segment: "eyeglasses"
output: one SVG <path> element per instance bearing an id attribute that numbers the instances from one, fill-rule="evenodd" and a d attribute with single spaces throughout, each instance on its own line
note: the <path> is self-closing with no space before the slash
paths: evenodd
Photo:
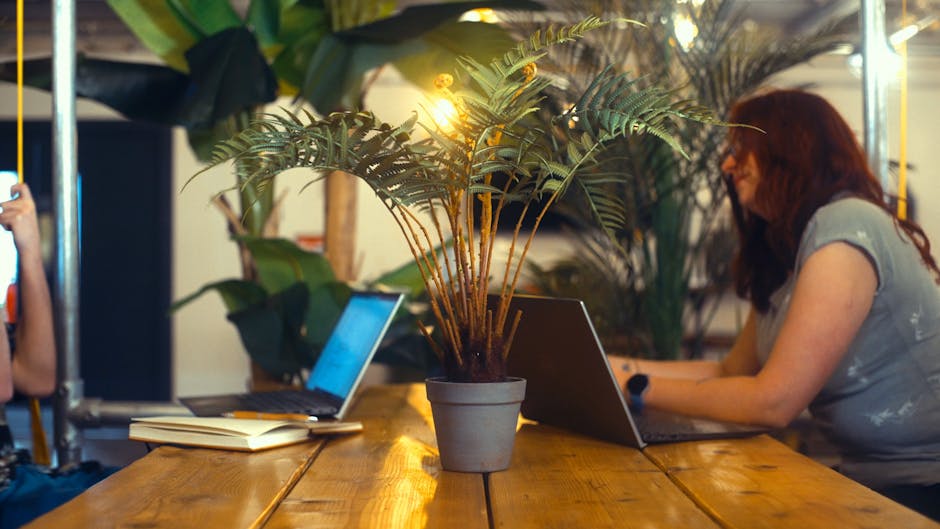
<path id="1" fill-rule="evenodd" d="M 722 153 L 722 159 L 726 158 L 729 156 L 737 158 L 743 151 L 743 149 L 739 143 L 735 142 L 731 142 L 726 144 Z"/>

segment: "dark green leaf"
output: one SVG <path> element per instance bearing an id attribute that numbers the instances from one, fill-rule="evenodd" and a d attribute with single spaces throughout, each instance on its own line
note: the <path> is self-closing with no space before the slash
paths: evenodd
<path id="1" fill-rule="evenodd" d="M 280 26 L 281 2 L 268 0 L 251 0 L 248 9 L 245 21 L 256 36 L 261 46 L 266 49 L 272 46 L 281 44 L 277 38 L 280 30 Z"/>
<path id="2" fill-rule="evenodd" d="M 214 290 L 219 293 L 228 311 L 238 311 L 264 300 L 267 294 L 261 286 L 254 282 L 231 279 L 212 283 L 205 285 L 197 291 L 172 304 L 169 310 L 173 312 L 196 299 L 205 293 Z"/>
<path id="3" fill-rule="evenodd" d="M 209 128 L 217 122 L 245 109 L 273 101 L 276 97 L 277 84 L 273 74 L 259 50 L 254 36 L 245 28 L 240 27 L 222 31 L 200 42 L 185 54 L 190 66 L 192 86 L 181 106 L 181 119 L 186 127 Z"/>
<path id="4" fill-rule="evenodd" d="M 299 281 L 304 283 L 313 291 L 334 280 L 334 275 L 330 264 L 322 254 L 302 250 L 292 242 L 285 239 L 247 237 L 240 239 L 251 253 L 258 271 L 259 281 L 268 293 L 278 292 Z"/>
<path id="5" fill-rule="evenodd" d="M 337 281 L 325 283 L 314 289 L 309 289 L 310 295 L 310 300 L 305 319 L 305 340 L 316 345 L 320 348 L 325 344 L 341 314 L 351 294 L 352 290 L 348 285 Z"/>
<path id="6" fill-rule="evenodd" d="M 180 16 L 185 16 L 193 25 L 197 27 L 204 36 L 210 36 L 227 29 L 242 26 L 242 21 L 233 8 L 230 0 L 167 0 L 171 5 L 178 2 L 182 12 Z"/>
<path id="7" fill-rule="evenodd" d="M 160 65 L 92 59 L 79 55 L 76 64 L 75 92 L 77 96 L 92 99 L 108 106 L 130 119 L 165 125 L 179 125 L 178 108 L 189 84 L 188 76 L 173 69 Z M 49 91 L 51 86 L 51 58 L 24 61 L 24 85 Z M 15 62 L 0 63 L 0 80 L 16 82 Z"/>
<path id="8" fill-rule="evenodd" d="M 317 353 L 314 346 L 304 339 L 304 316 L 309 302 L 309 292 L 304 284 L 297 283 L 257 304 L 229 314 L 228 318 L 238 329 L 243 345 L 252 359 L 267 372 L 277 377 L 297 373 L 313 364 Z"/>

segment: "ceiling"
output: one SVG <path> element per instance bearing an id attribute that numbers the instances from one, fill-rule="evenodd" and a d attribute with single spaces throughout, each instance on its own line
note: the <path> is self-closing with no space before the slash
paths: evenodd
<path id="1" fill-rule="evenodd" d="M 860 0 L 734 0 L 748 17 L 758 23 L 772 25 L 792 34 L 804 32 L 835 16 L 847 16 L 859 12 Z M 134 36 L 129 33 L 104 0 L 75 0 L 76 22 L 76 46 L 80 51 L 90 54 L 119 54 L 140 50 L 140 45 Z M 51 53 L 51 0 L 24 0 L 24 47 L 27 56 L 47 55 Z M 16 0 L 0 0 L 0 57 L 13 57 L 16 52 L 15 30 Z M 909 41 L 908 50 L 912 55 L 940 55 L 940 22 L 935 20 Z M 906 0 L 906 10 L 910 21 L 940 16 L 940 0 Z M 902 0 L 885 0 L 885 25 L 889 33 L 901 27 Z M 423 0 L 399 1 L 403 4 L 419 2 Z M 232 0 L 238 5 L 246 0 Z"/>

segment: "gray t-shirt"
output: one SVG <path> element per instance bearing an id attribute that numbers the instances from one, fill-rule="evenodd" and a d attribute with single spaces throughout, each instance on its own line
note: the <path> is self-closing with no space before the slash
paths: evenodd
<path id="1" fill-rule="evenodd" d="M 762 364 L 766 362 L 787 312 L 796 278 L 810 255 L 827 244 L 843 240 L 866 253 L 876 269 L 878 284 L 871 309 L 841 362 L 809 407 L 816 424 L 840 448 L 842 459 L 839 471 L 872 488 L 901 484 L 934 484 L 940 482 L 940 291 L 915 246 L 887 213 L 870 203 L 856 198 L 841 198 L 819 209 L 810 220 L 801 238 L 794 272 L 785 284 L 772 295 L 770 311 L 757 317 L 757 353 Z"/>

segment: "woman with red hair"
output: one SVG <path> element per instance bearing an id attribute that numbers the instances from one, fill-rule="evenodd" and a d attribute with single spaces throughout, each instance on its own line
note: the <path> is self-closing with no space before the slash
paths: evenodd
<path id="1" fill-rule="evenodd" d="M 800 90 L 775 90 L 741 101 L 733 107 L 729 121 L 752 126 L 731 128 L 723 164 L 740 241 L 734 269 L 736 292 L 751 303 L 750 313 L 730 352 L 720 361 L 684 361 L 664 362 L 611 358 L 611 366 L 633 404 L 721 420 L 785 427 L 807 407 L 817 425 L 841 451 L 840 472 L 936 519 L 940 519 L 940 288 L 940 270 L 930 253 L 930 244 L 921 227 L 893 215 L 853 133 L 838 112 L 822 97 Z"/>

